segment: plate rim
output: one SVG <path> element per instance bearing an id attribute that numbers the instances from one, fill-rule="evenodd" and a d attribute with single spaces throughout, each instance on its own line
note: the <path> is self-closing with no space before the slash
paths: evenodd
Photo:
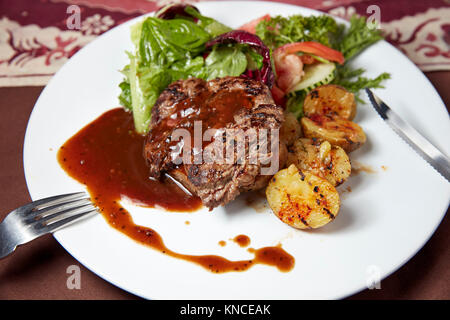
<path id="1" fill-rule="evenodd" d="M 22 162 L 27 189 L 31 199 L 36 200 L 32 196 L 29 186 L 29 180 L 26 167 L 26 152 L 27 140 L 29 140 L 29 130 L 36 108 L 43 94 L 46 90 L 48 85 L 55 81 L 56 75 L 63 72 L 70 58 L 52 77 L 44 87 L 34 105 L 28 120 L 24 136 L 22 154 L 23 152 Z M 127 288 L 126 289 L 109 276 L 91 268 L 83 260 L 75 257 L 63 244 L 59 238 L 58 233 L 52 235 L 58 242 L 75 260 L 83 265 L 87 269 L 99 277 L 124 291 L 132 294 L 138 297 L 146 299 L 158 299 L 145 297 L 131 289 Z M 254 4 L 270 4 L 278 6 L 301 8 L 314 14 L 324 14 L 329 15 L 341 23 L 349 24 L 346 20 L 328 13 L 295 4 L 281 3 L 270 1 L 232 0 L 225 3 L 237 5 L 241 3 Z M 446 208 L 441 214 L 439 222 L 435 225 L 433 229 L 417 248 L 402 262 L 397 266 L 388 272 L 382 273 L 381 281 L 382 281 L 397 271 L 410 261 L 428 242 L 441 224 L 446 214 Z M 380 40 L 385 45 L 387 45 L 399 53 L 409 65 L 420 72 L 422 80 L 425 80 L 428 86 L 439 100 L 442 108 L 446 109 L 445 105 L 441 97 L 431 82 L 421 70 L 402 52 L 397 48 L 385 40 Z M 92 44 L 106 36 L 111 31 L 119 27 L 123 27 L 123 23 L 102 34 L 84 46 L 71 57 L 71 59 L 81 53 Z M 348 293 L 334 298 L 335 299 L 344 299 L 354 295 L 365 290 L 366 286 L 362 286 L 361 288 L 349 291 Z M 124 24 L 131 24 L 147 16 L 153 15 L 155 11 L 152 11 L 126 21 Z M 195 3 L 196 6 L 213 6 L 217 3 L 222 3 L 226 1 L 207 1 L 203 2 Z"/>

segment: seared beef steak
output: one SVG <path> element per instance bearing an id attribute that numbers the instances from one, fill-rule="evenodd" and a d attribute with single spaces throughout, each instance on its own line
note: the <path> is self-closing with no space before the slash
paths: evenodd
<path id="1" fill-rule="evenodd" d="M 284 143 L 279 143 L 278 148 L 272 148 L 270 135 L 268 140 L 258 139 L 246 147 L 244 153 L 233 155 L 235 161 L 226 161 L 220 157 L 226 155 L 229 148 L 235 149 L 227 134 L 233 132 L 232 137 L 236 145 L 238 140 L 244 141 L 250 132 L 255 133 L 257 137 L 263 128 L 270 134 L 272 129 L 278 130 L 284 120 L 282 108 L 275 104 L 267 86 L 255 80 L 232 77 L 225 77 L 207 82 L 200 79 L 192 79 L 176 81 L 163 91 L 153 108 L 150 129 L 145 146 L 145 156 L 147 160 L 151 177 L 158 178 L 166 172 L 179 181 L 194 194 L 200 197 L 204 205 L 211 209 L 219 205 L 223 205 L 234 199 L 240 192 L 264 188 L 271 176 L 261 174 L 263 167 L 270 166 L 269 162 L 277 161 L 280 168 L 285 163 L 286 149 Z M 216 130 L 209 141 L 198 142 L 194 141 L 194 131 L 203 135 L 208 128 Z M 181 149 L 187 145 L 192 154 L 182 154 Z M 201 121 L 201 128 L 198 132 L 198 121 Z M 187 132 L 191 138 L 182 138 Z M 197 159 L 199 152 L 202 157 Z"/>

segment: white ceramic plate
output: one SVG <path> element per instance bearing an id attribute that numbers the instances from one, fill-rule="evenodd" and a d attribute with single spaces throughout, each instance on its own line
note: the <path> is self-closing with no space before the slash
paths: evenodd
<path id="1" fill-rule="evenodd" d="M 295 230 L 282 223 L 269 210 L 260 214 L 239 199 L 224 208 L 219 208 L 210 213 L 204 210 L 193 213 L 170 213 L 158 210 L 127 206 L 136 223 L 154 228 L 161 234 L 169 248 L 186 254 L 218 254 L 233 260 L 252 258 L 250 253 L 231 242 L 223 248 L 217 243 L 243 233 L 250 236 L 254 249 L 282 243 L 284 249 L 296 258 L 296 266 L 291 272 L 283 273 L 272 267 L 260 265 L 241 273 L 213 274 L 194 264 L 168 257 L 135 242 L 108 226 L 100 215 L 55 233 L 55 237 L 74 258 L 101 277 L 121 288 L 142 297 L 160 299 L 301 299 L 342 298 L 362 290 L 377 277 L 384 278 L 408 261 L 426 242 L 439 224 L 449 204 L 450 185 L 386 126 L 369 104 L 360 106 L 356 120 L 364 129 L 368 137 L 368 144 L 352 154 L 352 159 L 371 166 L 378 173 L 353 176 L 340 190 L 351 185 L 352 193 L 343 193 L 341 212 L 336 220 L 322 229 L 307 232 Z M 129 21 L 103 35 L 85 47 L 66 63 L 45 88 L 35 106 L 27 128 L 24 150 L 24 166 L 27 183 L 32 199 L 82 190 L 83 186 L 69 177 L 57 163 L 56 152 L 63 143 L 84 126 L 107 110 L 118 106 L 119 83 L 123 76 L 118 72 L 127 62 L 125 51 L 133 48 L 129 38 L 129 27 L 136 21 Z M 390 106 L 449 155 L 450 123 L 446 109 L 437 93 L 422 73 L 402 54 L 386 42 L 380 42 L 361 54 L 353 63 L 368 70 L 368 76 L 374 76 L 387 70 L 393 77 L 386 84 L 386 89 L 376 91 Z M 228 1 L 197 3 L 202 13 L 233 27 L 268 13 L 286 15 L 298 13 L 307 15 L 318 13 L 304 8 L 276 3 Z"/>

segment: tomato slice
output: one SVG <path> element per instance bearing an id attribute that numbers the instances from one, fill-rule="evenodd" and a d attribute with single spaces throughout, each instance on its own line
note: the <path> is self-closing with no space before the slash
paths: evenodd
<path id="1" fill-rule="evenodd" d="M 309 41 L 311 42 L 300 42 L 287 44 L 276 49 L 273 53 L 274 62 L 277 75 L 277 86 L 283 91 L 287 93 L 297 84 L 301 81 L 302 76 L 304 75 L 303 68 L 304 64 L 310 64 L 315 62 L 315 58 L 307 54 L 311 54 L 312 54 L 327 60 L 336 62 L 343 64 L 345 60 L 341 52 L 335 50 L 316 42 Z M 299 52 L 306 53 L 306 55 L 299 56 L 295 53 Z"/>
<path id="2" fill-rule="evenodd" d="M 277 84 L 278 88 L 285 92 L 289 92 L 291 88 L 299 82 L 304 74 L 303 69 L 303 63 L 301 57 L 295 54 L 285 54 L 275 51 L 273 55 L 277 78 Z"/>
<path id="3" fill-rule="evenodd" d="M 338 51 L 321 44 L 317 42 L 311 41 L 303 42 L 291 43 L 284 45 L 280 47 L 275 50 L 274 55 L 286 55 L 293 54 L 299 52 L 307 53 L 312 54 L 330 61 L 338 62 L 339 64 L 343 64 L 345 61 L 344 57 L 342 53 Z"/>
<path id="4" fill-rule="evenodd" d="M 256 27 L 259 22 L 265 20 L 270 20 L 271 18 L 269 14 L 267 14 L 259 18 L 253 20 L 245 24 L 238 28 L 238 30 L 242 30 L 255 34 L 256 32 Z"/>

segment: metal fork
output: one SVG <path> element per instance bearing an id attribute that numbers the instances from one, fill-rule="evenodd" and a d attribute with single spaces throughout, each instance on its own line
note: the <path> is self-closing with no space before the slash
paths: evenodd
<path id="1" fill-rule="evenodd" d="M 97 211 L 86 192 L 73 193 L 50 197 L 35 201 L 16 209 L 9 213 L 6 217 L 0 224 L 0 259 L 8 255 L 14 251 L 18 245 L 24 244 L 41 236 L 53 232 L 94 214 Z"/>

